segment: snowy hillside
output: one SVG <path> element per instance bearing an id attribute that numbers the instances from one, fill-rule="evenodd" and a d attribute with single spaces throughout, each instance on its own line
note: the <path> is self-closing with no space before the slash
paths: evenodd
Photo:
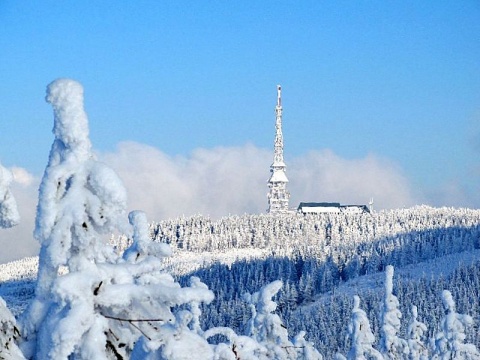
<path id="1" fill-rule="evenodd" d="M 306 330 L 307 336 L 328 359 L 338 351 L 347 353 L 345 334 L 353 303 L 353 295 L 360 295 L 363 306 L 370 320 L 374 333 L 378 333 L 379 304 L 384 292 L 384 272 L 386 265 L 395 265 L 394 292 L 398 297 L 405 320 L 399 333 L 405 336 L 411 305 L 417 305 L 419 318 L 428 324 L 428 335 L 433 336 L 443 315 L 440 293 L 445 289 L 452 291 L 459 311 L 470 314 L 477 322 L 467 333 L 467 340 L 480 345 L 480 337 L 476 336 L 480 317 L 480 249 L 480 210 L 422 207 L 358 215 L 332 214 L 274 216 L 264 215 L 251 215 L 228 217 L 216 221 L 200 216 L 153 223 L 149 231 L 156 242 L 168 242 L 173 250 L 172 256 L 164 260 L 164 269 L 175 275 L 185 285 L 192 274 L 198 276 L 215 294 L 216 298 L 212 304 L 202 307 L 204 328 L 215 326 L 229 326 L 239 331 L 250 315 L 248 305 L 241 299 L 244 292 L 253 292 L 272 281 L 280 279 L 285 283 L 277 298 L 279 312 L 285 320 L 290 333 Z M 35 257 L 0 266 L 1 281 L 0 294 L 18 315 L 25 307 L 26 302 L 33 294 L 35 271 L 37 264 Z M 114 241 L 118 251 L 129 244 L 124 237 Z"/>

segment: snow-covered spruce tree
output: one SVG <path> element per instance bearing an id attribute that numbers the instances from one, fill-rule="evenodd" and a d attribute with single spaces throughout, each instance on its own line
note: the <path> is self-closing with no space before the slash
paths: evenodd
<path id="1" fill-rule="evenodd" d="M 304 339 L 305 332 L 301 332 L 296 336 L 292 343 L 288 338 L 288 332 L 279 316 L 273 313 L 276 309 L 277 305 L 272 299 L 278 292 L 282 286 L 282 281 L 275 281 L 264 286 L 257 292 L 253 294 L 245 294 L 244 298 L 249 304 L 252 311 L 252 316 L 246 325 L 246 335 L 239 335 L 229 328 L 213 328 L 205 331 L 204 336 L 207 339 L 216 335 L 221 335 L 227 339 L 227 343 L 220 343 L 214 347 L 215 355 L 214 359 L 220 359 L 231 360 L 240 359 L 263 360 L 271 359 L 282 360 L 323 360 L 322 355 L 314 348 L 312 344 Z"/>
<path id="2" fill-rule="evenodd" d="M 142 212 L 136 211 L 129 214 L 130 223 L 134 226 L 133 245 L 123 254 L 127 264 L 118 263 L 115 267 L 127 273 L 122 276 L 123 283 L 115 282 L 98 293 L 105 305 L 101 313 L 111 320 L 109 343 L 116 354 L 125 353 L 122 357 L 127 358 L 133 346 L 132 358 L 189 359 L 193 350 L 200 358 L 209 359 L 212 352 L 209 345 L 201 335 L 201 330 L 198 325 L 200 313 L 200 303 L 213 301 L 213 293 L 197 278 L 191 278 L 190 287 L 181 288 L 169 274 L 163 272 L 162 257 L 169 255 L 169 245 L 151 242 L 146 215 Z M 172 307 L 187 304 L 192 311 L 183 310 L 176 313 L 172 312 Z M 127 293 L 122 299 L 123 292 Z"/>
<path id="3" fill-rule="evenodd" d="M 399 302 L 397 298 L 393 293 L 393 281 L 394 269 L 392 265 L 387 265 L 385 273 L 385 295 L 383 300 L 380 305 L 380 312 L 379 316 L 380 324 L 380 329 L 379 350 L 386 359 L 393 359 L 397 360 L 402 359 L 407 359 L 408 353 L 408 345 L 406 340 L 399 338 L 398 334 L 400 330 L 402 314 L 399 309 Z"/>
<path id="4" fill-rule="evenodd" d="M 24 339 L 21 348 L 28 359 L 96 359 L 127 358 L 134 347 L 146 340 L 150 343 L 144 348 L 146 355 L 155 349 L 150 342 L 155 342 L 156 347 L 166 346 L 173 335 L 169 327 L 181 328 L 186 321 L 183 313 L 172 314 L 172 307 L 192 302 L 210 302 L 214 294 L 200 284 L 183 289 L 170 275 L 162 273 L 162 257 L 168 253 L 168 246 L 149 242 L 148 225 L 144 214 L 140 212 L 131 213 L 129 226 L 126 214 L 126 192 L 115 172 L 94 158 L 88 136 L 88 123 L 83 107 L 83 88 L 79 83 L 68 79 L 58 79 L 48 86 L 46 99 L 54 108 L 54 142 L 51 149 L 49 160 L 40 188 L 35 231 L 35 236 L 41 245 L 36 297 L 21 318 L 21 329 Z M 107 243 L 105 235 L 115 231 L 130 233 L 133 225 L 133 246 L 120 258 Z"/>
<path id="5" fill-rule="evenodd" d="M 347 360 L 356 360 L 373 359 L 382 360 L 383 358 L 382 354 L 372 346 L 375 341 L 375 337 L 371 329 L 369 321 L 365 312 L 360 307 L 360 299 L 356 294 L 354 297 L 354 303 L 351 317 L 347 331 L 347 344 L 350 340 L 350 349 L 347 355 Z"/>
<path id="6" fill-rule="evenodd" d="M 17 345 L 17 341 L 20 336 L 20 333 L 17 327 L 15 318 L 9 310 L 6 305 L 5 301 L 0 297 L 0 359 L 5 359 L 14 360 L 25 359 L 22 353 Z"/>
<path id="7" fill-rule="evenodd" d="M 407 332 L 409 352 L 408 359 L 413 360 L 428 360 L 428 350 L 425 345 L 425 341 L 427 330 L 427 326 L 423 323 L 417 320 L 418 315 L 417 308 L 414 304 L 411 309 L 411 319 L 409 323 Z"/>
<path id="8" fill-rule="evenodd" d="M 304 338 L 306 334 L 305 331 L 302 331 L 293 338 L 293 343 L 298 355 L 297 359 L 312 360 L 322 360 L 323 356 L 314 348 L 313 343 L 308 341 Z"/>
<path id="9" fill-rule="evenodd" d="M 442 299 L 445 315 L 441 321 L 439 330 L 432 341 L 433 351 L 432 359 L 440 359 L 444 360 L 449 359 L 480 359 L 480 354 L 474 344 L 465 344 L 466 335 L 465 334 L 466 327 L 473 325 L 473 320 L 471 316 L 457 313 L 455 307 L 455 303 L 449 290 L 444 290 L 442 293 Z"/>
<path id="10" fill-rule="evenodd" d="M 255 311 L 247 328 L 247 335 L 251 337 L 267 349 L 269 358 L 282 359 L 290 359 L 295 352 L 293 344 L 288 338 L 288 332 L 286 328 L 283 324 L 279 316 L 273 313 L 276 309 L 277 305 L 272 299 L 277 293 L 283 285 L 281 281 L 275 281 L 263 287 L 263 288 L 259 291 L 250 296 L 246 295 L 245 297 L 251 305 L 255 307 Z"/>
<path id="11" fill-rule="evenodd" d="M 15 318 L 7 307 L 5 302 L 0 296 L 0 359 L 24 359 L 22 354 L 16 343 L 20 334 L 16 322 Z M 9 228 L 18 224 L 20 219 L 15 200 L 10 191 L 10 185 L 13 178 L 11 172 L 5 168 L 0 163 L 0 228 Z"/>
<path id="12" fill-rule="evenodd" d="M 11 172 L 0 164 L 0 228 L 9 228 L 18 224 L 20 219 L 20 217 L 17 208 L 16 202 L 11 192 L 10 187 L 13 177 Z"/>

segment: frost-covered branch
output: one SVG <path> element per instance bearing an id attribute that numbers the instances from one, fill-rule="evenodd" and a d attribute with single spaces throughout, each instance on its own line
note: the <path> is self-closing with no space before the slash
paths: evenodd
<path id="1" fill-rule="evenodd" d="M 4 300 L 0 296 L 0 359 L 4 359 L 17 360 L 24 359 L 24 357 L 17 345 L 17 341 L 18 341 L 20 337 L 20 333 L 17 327 L 16 320 L 15 318 L 8 309 Z"/>

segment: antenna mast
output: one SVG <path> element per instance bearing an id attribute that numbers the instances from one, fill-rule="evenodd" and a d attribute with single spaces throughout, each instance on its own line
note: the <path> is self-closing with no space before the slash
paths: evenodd
<path id="1" fill-rule="evenodd" d="M 270 168 L 271 174 L 268 184 L 270 190 L 268 196 L 268 202 L 269 204 L 268 213 L 284 213 L 288 211 L 288 204 L 290 195 L 286 188 L 286 184 L 288 183 L 288 179 L 285 173 L 286 169 L 283 156 L 283 149 L 282 118 L 282 114 L 283 110 L 281 100 L 281 86 L 277 84 L 277 103 L 275 108 L 276 120 L 276 133 L 274 147 L 274 160 Z"/>

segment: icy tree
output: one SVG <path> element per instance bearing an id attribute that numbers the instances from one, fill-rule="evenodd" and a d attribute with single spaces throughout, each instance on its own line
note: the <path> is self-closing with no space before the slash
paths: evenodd
<path id="1" fill-rule="evenodd" d="M 442 293 L 442 299 L 445 315 L 441 321 L 440 328 L 432 342 L 433 342 L 433 359 L 480 359 L 480 354 L 474 344 L 465 344 L 465 331 L 468 326 L 472 326 L 473 320 L 471 316 L 457 313 L 455 307 L 455 303 L 449 290 L 444 290 Z"/>
<path id="2" fill-rule="evenodd" d="M 250 326 L 247 330 L 247 335 L 266 347 L 268 351 L 269 356 L 276 359 L 290 359 L 295 352 L 293 344 L 288 340 L 288 332 L 278 315 L 273 313 L 276 309 L 277 305 L 272 299 L 277 293 L 283 285 L 281 281 L 275 281 L 265 286 L 259 291 L 248 297 L 249 303 L 255 307 L 255 311 L 250 322 Z"/>
<path id="3" fill-rule="evenodd" d="M 213 300 L 213 293 L 197 278 L 191 278 L 191 287 L 182 288 L 176 283 L 171 275 L 163 272 L 162 258 L 169 255 L 171 249 L 165 244 L 155 243 L 150 240 L 147 221 L 144 212 L 135 211 L 129 215 L 130 222 L 134 227 L 133 244 L 125 253 L 124 258 L 126 263 L 119 262 L 116 266 L 117 270 L 125 272 L 120 279 L 116 279 L 99 292 L 99 296 L 103 299 L 105 305 L 101 313 L 112 321 L 110 328 L 112 335 L 108 340 L 117 353 L 124 352 L 128 355 L 129 349 L 133 349 L 132 357 L 143 358 L 187 359 L 191 352 L 196 346 L 198 354 L 207 359 L 212 352 L 208 344 L 201 336 L 201 330 L 198 324 L 200 313 L 200 303 L 208 303 Z M 177 313 L 173 312 L 171 308 L 188 303 L 192 311 L 183 310 Z M 193 332 L 188 326 L 194 327 Z M 129 341 L 125 346 L 125 339 Z"/>
<path id="4" fill-rule="evenodd" d="M 305 332 L 301 332 L 294 338 L 293 343 L 288 339 L 288 332 L 279 316 L 273 313 L 276 309 L 277 305 L 272 299 L 278 292 L 282 286 L 282 281 L 275 281 L 264 286 L 257 292 L 253 294 L 245 294 L 244 299 L 249 303 L 252 315 L 246 326 L 246 335 L 238 335 L 232 329 L 224 327 L 213 328 L 205 331 L 204 336 L 206 339 L 220 335 L 228 340 L 226 343 L 221 343 L 214 346 L 215 359 L 240 359 L 263 360 L 271 359 L 286 360 L 323 360 L 322 355 L 314 348 L 312 344 L 304 339 Z"/>
<path id="5" fill-rule="evenodd" d="M 0 358 L 17 359 L 24 359 L 16 343 L 20 334 L 17 327 L 16 320 L 7 307 L 5 302 L 0 296 Z M 9 187 L 13 178 L 11 172 L 5 168 L 0 163 L 0 228 L 9 228 L 18 224 L 20 219 L 15 200 L 10 191 Z"/>
<path id="6" fill-rule="evenodd" d="M 11 172 L 0 164 L 0 228 L 9 228 L 18 224 L 20 219 L 20 217 L 17 208 L 16 202 L 10 190 L 10 185 L 13 179 Z"/>
<path id="7" fill-rule="evenodd" d="M 26 342 L 23 346 L 27 353 L 32 353 L 46 351 L 50 347 L 55 350 L 55 344 L 67 339 L 62 339 L 62 330 L 49 339 L 54 324 L 50 324 L 46 316 L 59 299 L 51 298 L 55 292 L 60 297 L 67 295 L 61 291 L 70 291 L 70 302 L 77 301 L 87 308 L 88 297 L 83 298 L 83 294 L 88 288 L 93 277 L 78 277 L 78 273 L 88 271 L 97 272 L 96 263 L 114 259 L 114 254 L 102 243 L 100 235 L 112 231 L 125 215 L 126 203 L 126 193 L 115 173 L 110 169 L 94 159 L 88 134 L 88 120 L 83 108 L 83 88 L 79 83 L 66 79 L 60 79 L 53 82 L 48 86 L 46 100 L 52 104 L 54 112 L 54 124 L 53 131 L 55 138 L 50 152 L 49 161 L 40 186 L 36 221 L 35 236 L 41 245 L 36 297 L 23 319 L 23 331 Z M 64 289 L 69 284 L 59 276 L 60 267 L 66 267 L 69 273 L 67 278 L 75 284 L 69 289 Z M 78 311 L 78 323 L 85 323 L 82 314 L 88 316 L 86 311 Z M 38 332 L 47 338 L 37 341 Z M 72 341 L 65 341 L 65 347 L 69 347 Z M 62 309 L 56 309 L 58 316 Z"/>
<path id="8" fill-rule="evenodd" d="M 381 360 L 383 357 L 380 352 L 373 348 L 373 344 L 375 340 L 374 334 L 372 332 L 369 321 L 365 312 L 360 307 L 360 298 L 355 295 L 354 298 L 354 304 L 350 322 L 347 331 L 347 341 L 350 341 L 351 345 L 350 349 L 347 355 L 347 359 L 351 360 L 360 359 L 366 359 L 371 358 Z"/>
<path id="9" fill-rule="evenodd" d="M 417 312 L 417 307 L 413 304 L 411 311 L 411 319 L 407 330 L 409 353 L 408 358 L 411 360 L 428 360 L 428 350 L 424 344 L 425 336 L 427 332 L 427 328 L 425 324 L 417 320 L 418 313 Z"/>
<path id="10" fill-rule="evenodd" d="M 385 276 L 385 296 L 380 306 L 380 332 L 379 351 L 383 354 L 386 359 L 406 359 L 408 354 L 408 343 L 403 339 L 399 338 L 397 334 L 400 332 L 401 320 L 402 315 L 399 309 L 399 302 L 396 296 L 392 294 L 393 288 L 393 278 L 394 270 L 393 266 L 390 265 L 386 267 Z"/>
<path id="11" fill-rule="evenodd" d="M 298 359 L 313 360 L 323 360 L 323 356 L 314 348 L 313 343 L 309 342 L 304 338 L 306 334 L 305 331 L 302 331 L 294 337 L 293 342 L 295 348 L 297 352 Z"/>
<path id="12" fill-rule="evenodd" d="M 17 345 L 17 341 L 20 336 L 19 330 L 17 327 L 15 318 L 8 309 L 4 300 L 0 296 L 0 359 L 7 359 L 14 360 L 25 359 L 22 353 Z"/>
<path id="13" fill-rule="evenodd" d="M 21 319 L 24 342 L 20 346 L 28 358 L 45 359 L 103 359 L 128 357 L 133 348 L 145 344 L 142 348 L 147 354 L 155 352 L 160 348 L 170 352 L 179 330 L 185 334 L 192 332 L 184 327 L 190 315 L 183 313 L 174 314 L 170 309 L 181 304 L 208 302 L 213 299 L 213 293 L 199 284 L 184 289 L 168 274 L 162 273 L 162 258 L 169 254 L 168 245 L 150 242 L 145 213 L 132 212 L 127 223 L 126 208 L 126 192 L 115 172 L 94 158 L 88 136 L 88 123 L 83 107 L 83 89 L 78 82 L 61 78 L 48 85 L 46 99 L 54 108 L 54 142 L 51 149 L 49 160 L 40 188 L 35 231 L 35 236 L 41 245 L 36 297 Z M 133 243 L 123 257 L 117 255 L 104 236 L 114 231 L 129 233 L 133 227 Z"/>

